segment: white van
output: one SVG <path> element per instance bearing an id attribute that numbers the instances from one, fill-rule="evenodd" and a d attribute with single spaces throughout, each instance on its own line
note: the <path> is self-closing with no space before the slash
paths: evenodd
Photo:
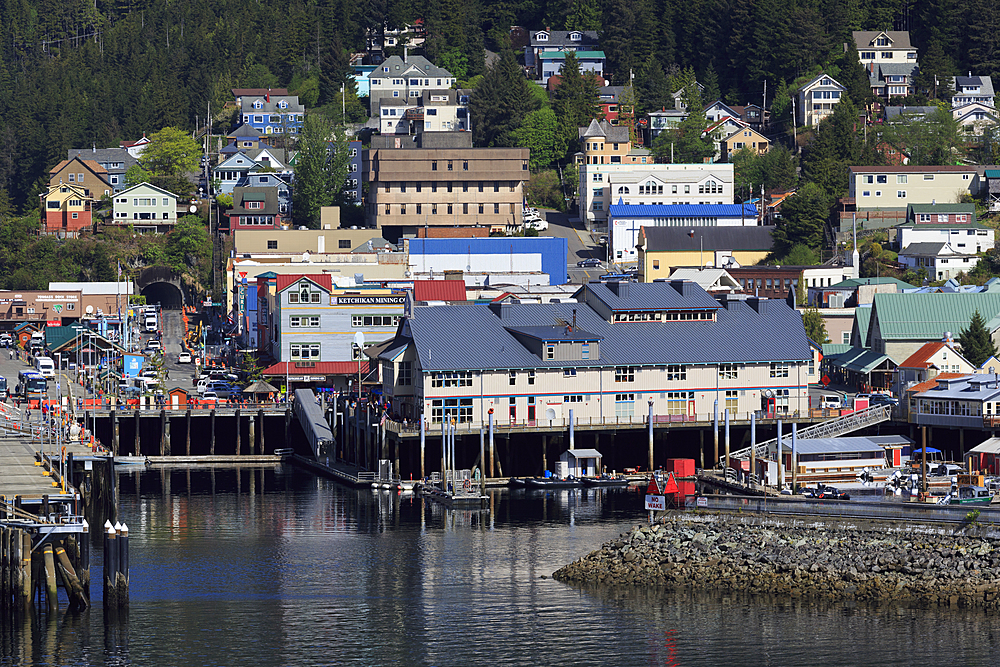
<path id="1" fill-rule="evenodd" d="M 48 357 L 40 356 L 35 358 L 35 370 L 41 375 L 45 377 L 55 377 L 55 369 L 53 360 Z"/>
<path id="2" fill-rule="evenodd" d="M 157 329 L 157 319 L 155 315 L 151 314 L 147 314 L 144 321 L 144 328 L 146 332 L 155 332 Z"/>
<path id="3" fill-rule="evenodd" d="M 839 409 L 843 405 L 841 397 L 838 395 L 824 395 L 820 397 L 820 409 Z"/>

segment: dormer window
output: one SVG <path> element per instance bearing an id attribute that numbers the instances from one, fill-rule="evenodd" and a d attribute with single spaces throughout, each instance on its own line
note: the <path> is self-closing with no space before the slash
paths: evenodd
<path id="1" fill-rule="evenodd" d="M 262 109 L 263 107 L 263 103 L 259 101 L 255 101 L 254 106 L 255 109 Z"/>
<path id="2" fill-rule="evenodd" d="M 821 85 L 826 86 L 832 85 L 831 84 L 831 80 L 827 78 L 825 78 L 821 81 Z"/>
<path id="3" fill-rule="evenodd" d="M 876 46 L 880 46 L 885 47 L 890 46 L 890 42 L 888 38 L 884 36 L 876 38 Z"/>
<path id="4" fill-rule="evenodd" d="M 284 109 L 288 107 L 287 102 L 286 102 L 283 100 L 278 103 L 279 108 Z"/>
<path id="5" fill-rule="evenodd" d="M 548 41 L 548 34 L 544 32 L 540 32 L 536 34 L 536 40 L 539 41 Z"/>
<path id="6" fill-rule="evenodd" d="M 570 40 L 573 41 L 581 41 L 582 39 L 582 34 L 579 32 L 571 32 L 569 35 Z"/>

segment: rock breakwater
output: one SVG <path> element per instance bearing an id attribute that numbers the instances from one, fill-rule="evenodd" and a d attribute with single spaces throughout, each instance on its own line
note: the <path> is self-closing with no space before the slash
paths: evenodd
<path id="1" fill-rule="evenodd" d="M 654 585 L 695 590 L 711 590 L 784 596 L 928 604 L 996 609 L 1000 606 L 1000 541 L 957 533 L 948 535 L 897 532 L 870 526 L 862 528 L 790 527 L 775 525 L 749 525 L 735 516 L 668 514 L 652 525 L 637 526 L 588 555 L 556 571 L 552 576 L 560 581 L 620 585 Z"/>

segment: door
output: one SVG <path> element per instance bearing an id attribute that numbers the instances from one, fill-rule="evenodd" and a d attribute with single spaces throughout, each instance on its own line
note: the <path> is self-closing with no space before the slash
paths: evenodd
<path id="1" fill-rule="evenodd" d="M 516 397 L 509 397 L 509 421 L 512 423 L 516 422 Z"/>
<path id="2" fill-rule="evenodd" d="M 528 409 L 527 418 L 529 422 L 533 424 L 536 418 L 536 413 L 535 396 L 529 396 L 527 400 L 528 400 Z"/>

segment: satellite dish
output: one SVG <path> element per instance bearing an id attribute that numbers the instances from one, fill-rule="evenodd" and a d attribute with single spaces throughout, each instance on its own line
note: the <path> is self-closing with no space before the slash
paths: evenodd
<path id="1" fill-rule="evenodd" d="M 193 205 L 189 206 L 189 212 L 192 213 L 196 213 L 197 211 L 197 206 Z"/>
<path id="2" fill-rule="evenodd" d="M 765 398 L 771 398 L 774 396 L 774 392 L 770 389 L 766 389 L 762 392 Z"/>
<path id="3" fill-rule="evenodd" d="M 85 310 L 85 313 L 89 315 L 94 313 L 94 309 L 92 305 L 88 305 Z"/>
<path id="4" fill-rule="evenodd" d="M 355 333 L 354 340 L 354 344 L 360 348 L 363 348 L 365 341 L 365 337 L 363 332 L 359 331 Z"/>

